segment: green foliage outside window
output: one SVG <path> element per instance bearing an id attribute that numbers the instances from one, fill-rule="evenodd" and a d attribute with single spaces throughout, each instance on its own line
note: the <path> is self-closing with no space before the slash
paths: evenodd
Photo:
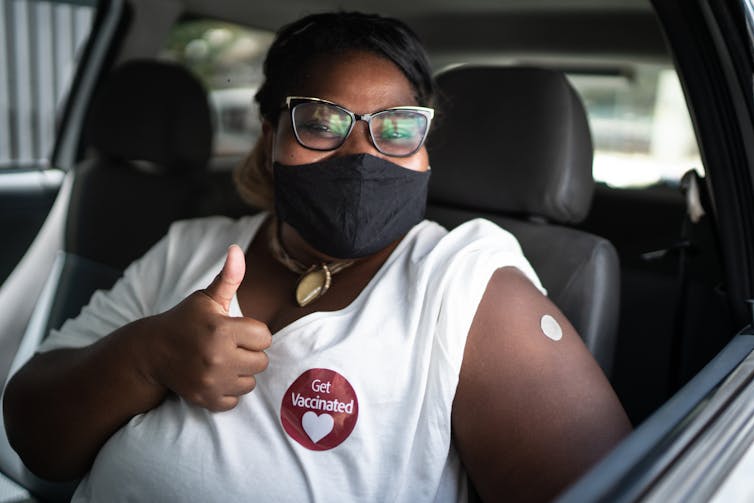
<path id="1" fill-rule="evenodd" d="M 171 32 L 162 55 L 166 59 L 175 61 L 185 66 L 195 73 L 209 90 L 257 86 L 262 80 L 261 66 L 267 49 L 273 37 L 271 32 L 252 30 L 229 23 L 210 20 L 183 21 L 176 25 Z"/>

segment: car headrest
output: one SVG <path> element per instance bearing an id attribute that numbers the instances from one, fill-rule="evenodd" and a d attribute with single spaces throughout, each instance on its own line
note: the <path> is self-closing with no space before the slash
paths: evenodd
<path id="1" fill-rule="evenodd" d="M 205 90 L 199 82 L 187 69 L 175 64 L 149 60 L 133 60 L 116 67 L 108 77 L 96 96 L 88 117 L 87 130 L 89 142 L 101 155 L 122 160 L 142 162 L 161 172 L 168 173 L 205 168 L 211 154 L 212 142 L 212 129 L 210 111 Z"/>
<path id="2" fill-rule="evenodd" d="M 591 136 L 584 107 L 579 97 L 561 72 L 539 68 L 462 66 L 448 70 L 437 76 L 440 99 L 438 124 L 431 134 L 428 146 L 433 174 L 430 185 L 430 202 L 457 206 L 471 209 L 529 217 L 539 217 L 560 223 L 577 223 L 588 214 L 594 189 L 592 170 L 593 151 Z"/>

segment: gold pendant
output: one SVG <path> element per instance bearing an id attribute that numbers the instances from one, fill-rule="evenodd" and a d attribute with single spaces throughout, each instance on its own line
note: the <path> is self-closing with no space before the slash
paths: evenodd
<path id="1" fill-rule="evenodd" d="M 299 306 L 304 307 L 325 294 L 329 288 L 331 283 L 331 273 L 329 269 L 324 263 L 319 266 L 316 266 L 302 275 L 298 282 L 296 290 L 296 299 Z"/>

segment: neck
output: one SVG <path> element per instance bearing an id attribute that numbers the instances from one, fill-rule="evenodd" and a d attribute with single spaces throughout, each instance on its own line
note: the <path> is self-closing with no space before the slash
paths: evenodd
<path id="1" fill-rule="evenodd" d="M 289 256 L 305 265 L 309 265 L 332 262 L 346 259 L 338 259 L 320 252 L 307 243 L 293 227 L 282 221 L 277 222 L 280 242 Z"/>
<path id="2" fill-rule="evenodd" d="M 282 221 L 276 221 L 275 225 L 279 225 L 279 239 L 286 252 L 290 257 L 307 266 L 324 263 L 328 264 L 336 262 L 352 262 L 354 267 L 360 269 L 359 265 L 375 264 L 379 267 L 387 258 L 401 241 L 401 238 L 395 241 L 383 249 L 371 255 L 355 259 L 346 259 L 333 257 L 317 250 L 304 240 L 298 232 L 290 225 Z"/>

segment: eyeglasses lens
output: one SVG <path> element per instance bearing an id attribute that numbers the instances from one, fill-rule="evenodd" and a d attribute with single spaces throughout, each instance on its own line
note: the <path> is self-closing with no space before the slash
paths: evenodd
<path id="1" fill-rule="evenodd" d="M 375 144 L 379 150 L 388 155 L 401 156 L 411 154 L 419 147 L 425 136 L 427 125 L 427 118 L 418 112 L 406 110 L 389 110 L 380 113 L 373 117 L 370 123 L 370 128 Z"/>
<path id="2" fill-rule="evenodd" d="M 299 141 L 306 147 L 318 150 L 329 150 L 338 148 L 350 130 L 352 119 L 346 112 L 334 106 L 320 103 L 299 103 L 293 109 L 293 126 Z"/>
<path id="3" fill-rule="evenodd" d="M 344 141 L 352 126 L 352 117 L 345 111 L 336 106 L 324 103 L 305 102 L 294 105 L 292 115 L 294 131 L 300 143 L 305 147 L 318 150 L 332 150 L 338 148 Z M 375 145 L 382 153 L 395 156 L 407 156 L 418 149 L 426 135 L 428 120 L 426 116 L 418 112 L 409 110 L 387 110 L 374 115 L 369 124 L 371 135 Z"/>

